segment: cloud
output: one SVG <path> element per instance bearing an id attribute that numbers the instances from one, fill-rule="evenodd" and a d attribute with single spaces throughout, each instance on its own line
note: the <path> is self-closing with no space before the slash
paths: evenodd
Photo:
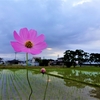
<path id="1" fill-rule="evenodd" d="M 52 50 L 52 48 L 47 48 L 47 50 Z"/>
<path id="2" fill-rule="evenodd" d="M 38 34 L 44 33 L 43 34 L 45 35 L 45 39 L 48 45 L 48 48 L 38 55 L 36 56 L 40 56 L 43 58 L 44 56 L 48 58 L 52 58 L 56 59 L 58 54 L 61 56 L 59 57 L 63 56 L 64 51 L 69 49 L 73 49 L 74 50 L 78 48 L 81 49 L 91 52 L 95 52 L 100 51 L 99 46 L 100 34 L 99 36 L 100 30 L 100 17 L 99 19 L 100 13 L 100 0 L 94 0 L 96 1 L 90 0 L 41 0 L 6 0 L 6 2 L 2 0 L 0 4 L 0 48 L 1 46 L 0 53 L 1 57 L 12 59 L 14 58 L 14 51 L 10 44 L 10 41 L 14 40 L 13 33 L 15 29 L 18 33 L 21 27 L 26 27 L 29 29 L 33 29 L 37 30 Z M 17 56 L 18 59 L 24 59 L 24 57 L 25 57 L 23 53 L 18 53 Z M 29 55 L 30 59 L 31 58 L 35 55 Z M 13 53 L 13 56 L 9 56 L 12 55 Z"/>
<path id="3" fill-rule="evenodd" d="M 75 2 L 74 1 L 73 6 L 75 6 L 82 5 L 82 4 L 91 2 L 93 0 L 81 0 L 83 1 Z"/>
<path id="4" fill-rule="evenodd" d="M 64 53 L 63 55 L 64 51 L 65 50 L 60 49 L 57 49 L 53 48 L 52 50 L 47 50 L 47 49 L 42 52 L 41 54 L 37 55 L 38 57 L 41 56 L 43 58 L 51 59 L 55 59 L 55 61 L 58 57 L 59 54 L 59 57 L 63 57 Z"/>
<path id="5" fill-rule="evenodd" d="M 21 60 L 25 61 L 25 57 L 26 59 L 25 54 L 18 53 L 16 54 L 16 58 L 15 57 L 15 52 L 13 53 L 5 53 L 7 54 L 4 53 L 0 54 L 0 57 L 4 59 L 4 61 L 9 60 L 15 59 Z M 30 56 L 30 55 L 29 54 L 29 56 Z M 32 58 L 32 57 L 31 56 L 31 58 Z"/>
<path id="6" fill-rule="evenodd" d="M 99 53 L 100 51 L 99 47 L 100 49 L 100 44 L 99 46 L 100 42 L 100 34 L 99 36 L 100 32 L 100 27 L 97 28 L 90 28 L 88 29 L 82 34 L 77 38 L 77 43 L 68 44 L 70 49 L 74 50 L 77 49 L 81 49 L 90 53 L 97 52 Z"/>

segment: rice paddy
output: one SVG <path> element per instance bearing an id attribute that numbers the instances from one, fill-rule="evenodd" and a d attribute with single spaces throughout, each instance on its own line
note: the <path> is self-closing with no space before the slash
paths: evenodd
<path id="1" fill-rule="evenodd" d="M 100 100 L 100 95 L 99 97 L 100 90 L 99 88 L 100 80 L 99 78 L 100 74 L 99 72 L 95 73 L 97 72 L 91 73 L 92 72 L 87 73 L 83 71 L 82 71 L 71 69 L 71 71 L 68 70 L 64 71 L 60 68 L 56 69 L 56 70 L 52 68 L 50 71 L 50 69 L 46 69 L 48 70 L 48 73 L 43 75 L 39 71 L 40 69 L 38 68 L 36 69 L 32 69 L 28 71 L 29 79 L 33 92 L 30 100 Z M 26 73 L 27 73 L 26 69 L 1 69 L 0 72 L 0 100 L 28 100 L 29 98 L 30 92 L 30 88 L 27 79 Z M 95 83 L 99 86 L 97 86 L 86 84 L 85 83 L 91 83 L 95 84 Z M 74 81 L 73 82 L 74 78 L 75 80 L 79 80 L 81 82 Z M 73 80 L 69 80 L 69 78 L 71 79 Z M 81 83 L 82 81 L 83 83 Z"/>

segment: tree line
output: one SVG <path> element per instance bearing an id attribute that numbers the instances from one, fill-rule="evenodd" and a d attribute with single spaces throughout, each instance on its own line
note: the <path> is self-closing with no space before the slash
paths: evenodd
<path id="1" fill-rule="evenodd" d="M 92 63 L 92 62 L 96 63 L 96 65 L 100 66 L 100 53 L 89 53 L 84 51 L 80 49 L 76 49 L 75 51 L 71 50 L 66 50 L 64 53 L 64 63 L 65 63 L 67 67 L 71 67 L 73 65 L 75 67 L 77 63 L 76 63 L 77 61 L 81 68 L 81 65 L 85 62 L 89 62 L 90 66 Z"/>

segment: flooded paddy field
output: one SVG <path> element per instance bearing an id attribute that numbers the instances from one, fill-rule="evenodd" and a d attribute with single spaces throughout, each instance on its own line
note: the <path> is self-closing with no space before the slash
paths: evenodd
<path id="1" fill-rule="evenodd" d="M 92 86 L 82 83 L 66 79 L 67 78 L 61 78 L 53 76 L 46 74 L 37 73 L 35 70 L 29 70 L 29 75 L 28 73 L 29 81 L 30 81 L 33 92 L 31 96 L 31 100 L 100 100 L 100 87 L 96 87 Z M 28 99 L 30 92 L 30 88 L 27 80 L 26 71 L 27 73 L 26 69 L 1 69 L 0 72 L 0 100 L 28 100 Z M 61 75 L 65 77 L 71 77 L 71 74 L 69 74 L 69 75 L 62 72 L 61 73 L 52 71 L 50 73 L 58 75 Z M 72 70 L 72 75 L 74 74 L 75 79 L 78 76 L 79 72 L 74 72 L 76 71 Z M 96 76 L 94 76 L 92 80 L 95 82 L 94 77 Z M 95 75 L 98 73 L 94 74 Z M 99 79 L 98 82 L 99 84 Z M 85 75 L 84 77 L 86 77 Z"/>

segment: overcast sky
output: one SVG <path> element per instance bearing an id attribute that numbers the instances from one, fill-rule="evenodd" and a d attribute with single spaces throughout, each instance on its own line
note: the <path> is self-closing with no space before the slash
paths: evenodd
<path id="1" fill-rule="evenodd" d="M 58 57 L 62 57 L 64 52 L 67 50 L 72 50 L 81 49 L 89 53 L 94 53 L 92 52 L 100 53 L 100 0 L 0 0 L 0 57 L 4 58 L 5 59 L 13 59 L 15 58 L 15 54 L 13 49 L 10 44 L 10 41 L 14 40 L 13 33 L 15 29 L 18 33 L 20 29 L 25 27 L 29 29 L 33 29 L 37 30 L 38 34 L 42 34 L 42 32 L 45 36 L 45 40 L 48 44 L 48 48 L 44 50 L 41 54 L 35 56 L 53 59 L 57 59 L 58 55 L 60 56 Z M 17 59 L 25 59 L 25 54 L 23 53 L 17 53 Z M 31 58 L 35 55 L 29 55 L 30 59 Z"/>

